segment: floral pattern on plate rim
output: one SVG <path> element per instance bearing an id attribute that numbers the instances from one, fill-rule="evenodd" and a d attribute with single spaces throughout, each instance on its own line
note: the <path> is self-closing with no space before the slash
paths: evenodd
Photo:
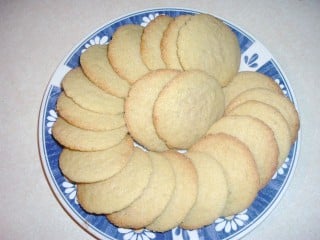
<path id="1" fill-rule="evenodd" d="M 228 239 L 241 236 L 250 231 L 269 213 L 279 199 L 292 174 L 296 161 L 299 138 L 292 147 L 287 159 L 281 168 L 277 172 L 267 187 L 260 191 L 258 197 L 250 207 L 242 212 L 233 216 L 224 218 L 219 218 L 211 225 L 197 231 L 187 231 L 177 228 L 162 234 L 152 232 L 143 230 L 139 231 L 117 228 L 108 223 L 106 219 L 99 216 L 93 216 L 83 211 L 77 202 L 76 195 L 76 185 L 69 182 L 63 177 L 58 166 L 58 157 L 61 151 L 61 146 L 55 142 L 51 134 L 51 129 L 57 117 L 55 110 L 56 101 L 61 91 L 59 87 L 49 84 L 42 105 L 42 110 L 39 117 L 39 142 L 44 168 L 50 184 L 58 198 L 64 207 L 82 226 L 86 225 L 90 233 L 96 236 L 111 239 L 179 239 L 188 240 L 192 236 L 201 239 Z M 62 64 L 67 66 L 73 68 L 79 65 L 79 55 L 93 44 L 107 44 L 116 28 L 124 24 L 131 23 L 146 25 L 155 17 L 161 14 L 166 14 L 174 17 L 181 14 L 196 14 L 196 11 L 183 9 L 156 9 L 135 13 L 124 17 L 104 26 L 93 33 L 73 50 Z M 255 62 L 261 53 L 255 53 L 250 56 L 244 55 L 244 61 L 250 67 L 257 67 L 257 71 L 264 73 L 274 79 L 286 95 L 296 104 L 293 94 L 288 83 L 278 65 L 272 58 L 261 66 L 257 66 Z M 240 44 L 242 54 L 245 54 L 246 51 L 255 40 L 252 37 L 235 26 L 225 21 L 226 24 L 230 26 L 237 36 Z"/>

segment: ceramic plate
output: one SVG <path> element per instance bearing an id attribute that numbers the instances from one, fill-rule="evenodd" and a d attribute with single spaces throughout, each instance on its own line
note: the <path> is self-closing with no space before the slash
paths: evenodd
<path id="1" fill-rule="evenodd" d="M 116 29 L 122 25 L 131 23 L 145 26 L 157 16 L 163 14 L 175 17 L 182 14 L 197 14 L 195 10 L 167 8 L 163 9 L 152 9 L 134 13 L 123 17 L 106 24 L 89 35 L 74 48 L 60 64 L 50 80 L 43 99 L 39 120 L 39 145 L 43 167 L 49 183 L 55 195 L 69 215 L 88 232 L 97 238 L 106 239 L 144 240 L 151 239 L 173 239 L 186 240 L 191 239 L 195 240 L 200 239 L 212 240 L 219 239 L 238 239 L 254 229 L 271 211 L 280 199 L 292 176 L 297 160 L 300 139 L 300 135 L 293 145 L 285 162 L 278 170 L 268 185 L 259 192 L 258 196 L 249 208 L 236 215 L 225 218 L 219 218 L 209 226 L 193 231 L 189 231 L 176 228 L 164 233 L 156 233 L 145 230 L 134 231 L 129 229 L 117 228 L 108 222 L 104 216 L 91 215 L 82 210 L 76 198 L 77 186 L 67 180 L 62 174 L 58 166 L 58 158 L 62 149 L 53 138 L 51 129 L 58 116 L 55 110 L 57 98 L 61 91 L 60 84 L 64 75 L 71 69 L 79 66 L 79 56 L 91 45 L 108 43 Z M 264 46 L 252 36 L 240 28 L 224 19 L 222 19 L 235 33 L 239 41 L 241 49 L 241 61 L 240 70 L 257 71 L 270 76 L 280 87 L 285 95 L 297 106 L 290 84 L 277 62 Z"/>

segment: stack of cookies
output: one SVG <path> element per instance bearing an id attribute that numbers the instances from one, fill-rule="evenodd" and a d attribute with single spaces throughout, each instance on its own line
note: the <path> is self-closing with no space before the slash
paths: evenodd
<path id="1" fill-rule="evenodd" d="M 181 15 L 175 18 L 163 15 L 156 18 L 145 27 L 129 24 L 118 27 L 108 45 L 93 45 L 80 56 L 80 66 L 67 73 L 62 82 L 63 91 L 58 99 L 57 110 L 59 117 L 53 127 L 53 136 L 64 147 L 59 159 L 60 168 L 66 178 L 77 184 L 77 195 L 80 205 L 89 213 L 106 215 L 107 219 L 116 226 L 136 229 L 145 228 L 155 231 L 163 232 L 178 226 L 187 229 L 196 229 L 212 223 L 217 217 L 234 215 L 249 207 L 261 189 L 268 183 L 277 169 L 286 158 L 299 130 L 299 116 L 294 106 L 273 80 L 262 74 L 254 72 L 239 72 L 240 51 L 236 36 L 223 22 L 208 14 Z"/>

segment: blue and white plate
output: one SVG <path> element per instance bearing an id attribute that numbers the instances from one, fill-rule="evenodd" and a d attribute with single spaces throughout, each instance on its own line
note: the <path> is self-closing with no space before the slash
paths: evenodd
<path id="1" fill-rule="evenodd" d="M 58 158 L 62 149 L 58 143 L 53 139 L 51 129 L 57 118 L 57 114 L 55 110 L 57 98 L 61 91 L 60 84 L 64 75 L 71 69 L 79 66 L 79 56 L 91 45 L 108 43 L 116 29 L 122 25 L 131 23 L 145 26 L 157 16 L 164 14 L 174 17 L 184 14 L 197 14 L 197 10 L 164 8 L 146 10 L 127 15 L 104 25 L 89 35 L 76 46 L 60 64 L 51 79 L 44 95 L 39 118 L 39 145 L 43 167 L 49 183 L 55 195 L 69 215 L 88 232 L 97 238 L 106 239 L 140 240 L 157 239 L 195 240 L 200 239 L 212 240 L 219 239 L 238 239 L 251 231 L 266 218 L 279 201 L 291 178 L 296 165 L 299 150 L 300 136 L 293 145 L 285 162 L 278 170 L 268 185 L 259 192 L 258 196 L 249 208 L 236 215 L 225 218 L 219 218 L 209 226 L 193 231 L 183 230 L 179 228 L 163 233 L 156 233 L 146 230 L 135 231 L 130 229 L 117 228 L 108 222 L 104 216 L 91 215 L 85 212 L 78 203 L 76 195 L 77 186 L 67 180 L 62 174 L 58 165 Z M 292 90 L 288 81 L 280 67 L 268 50 L 256 39 L 232 23 L 222 19 L 235 33 L 239 41 L 241 49 L 241 61 L 240 70 L 256 71 L 268 75 L 279 85 L 285 95 L 297 106 Z"/>

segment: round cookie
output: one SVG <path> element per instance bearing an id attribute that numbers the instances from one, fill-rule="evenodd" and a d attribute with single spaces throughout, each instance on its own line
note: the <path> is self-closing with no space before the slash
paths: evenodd
<path id="1" fill-rule="evenodd" d="M 64 175 L 69 179 L 74 182 L 81 183 L 88 183 L 100 181 L 107 179 L 118 173 L 125 166 L 129 160 L 133 152 L 134 147 L 133 144 L 133 140 L 127 135 L 119 144 L 106 150 L 90 152 L 75 151 L 70 149 L 64 148 L 59 158 L 59 166 Z"/>
<path id="2" fill-rule="evenodd" d="M 156 131 L 160 138 L 164 140 L 168 146 L 172 147 L 185 149 L 189 147 L 201 137 L 205 134 L 214 121 L 215 121 L 222 116 L 224 108 L 224 100 L 222 90 L 221 88 L 215 79 L 202 71 L 194 70 L 182 72 L 172 79 L 161 91 L 155 102 L 153 112 L 153 120 Z"/>
<path id="3" fill-rule="evenodd" d="M 141 39 L 141 44 L 140 49 L 141 53 L 141 57 L 146 66 L 151 70 L 161 69 L 162 68 L 166 68 L 166 66 L 162 59 L 161 55 L 160 44 L 163 34 L 169 24 L 172 20 L 174 19 L 170 17 L 165 15 L 160 15 L 153 20 L 144 28 L 143 33 Z"/>
<path id="4" fill-rule="evenodd" d="M 120 97 L 126 97 L 130 86 L 127 81 L 123 79 L 116 73 L 114 71 L 108 60 L 107 55 L 107 49 L 108 49 L 107 45 L 91 45 L 85 52 L 81 54 L 80 59 L 80 63 L 83 71 L 88 78 L 90 80 L 100 88 L 109 93 L 115 96 Z"/>
<path id="5" fill-rule="evenodd" d="M 160 216 L 158 217 L 149 225 L 146 228 L 153 231 L 162 232 L 172 229 L 180 224 L 183 220 L 193 205 L 196 199 L 198 190 L 198 176 L 195 168 L 190 159 L 179 153 L 174 151 L 167 151 L 162 154 L 169 160 L 174 172 L 176 182 L 174 191 L 166 207 L 162 212 Z"/>
<path id="6" fill-rule="evenodd" d="M 101 131 L 92 131 L 78 128 L 68 123 L 60 117 L 59 117 L 53 126 L 52 133 L 55 139 L 62 145 L 66 147 L 74 150 L 85 151 L 93 151 L 104 150 L 119 144 L 126 135 L 128 131 L 125 126 L 113 130 Z"/>
<path id="7" fill-rule="evenodd" d="M 279 153 L 277 143 L 275 139 L 274 135 L 270 127 L 260 120 L 249 116 L 225 116 L 213 124 L 210 128 L 207 134 L 225 133 L 237 138 L 244 143 L 248 147 L 252 154 L 255 160 L 260 178 L 260 188 L 263 188 L 267 184 L 274 174 L 277 168 L 278 164 L 278 155 Z"/>
<path id="8" fill-rule="evenodd" d="M 187 21 L 185 25 L 181 27 L 177 40 L 178 56 L 183 69 L 187 70 L 192 69 L 198 69 L 203 70 L 217 79 L 222 87 L 227 85 L 238 71 L 240 63 L 240 50 L 238 41 L 235 34 L 231 30 L 229 27 L 220 20 L 208 14 L 198 14 L 193 16 Z"/>
<path id="9" fill-rule="evenodd" d="M 110 130 L 115 129 L 121 127 L 125 125 L 124 117 L 123 114 L 118 114 L 98 113 L 87 110 L 81 107 L 77 104 L 70 98 L 66 96 L 64 92 L 62 92 L 58 99 L 57 104 L 57 110 L 58 114 L 70 124 L 80 128 L 89 130 L 98 131 Z"/>
<path id="10" fill-rule="evenodd" d="M 298 113 L 293 103 L 284 95 L 275 93 L 270 90 L 262 88 L 254 88 L 243 92 L 233 99 L 227 107 L 226 110 L 226 115 L 234 108 L 238 105 L 245 102 L 249 100 L 254 100 L 262 102 L 270 105 L 274 107 L 281 113 L 288 123 L 289 125 L 291 136 L 291 144 L 296 140 L 298 132 L 300 126 L 300 122 Z"/>
<path id="11" fill-rule="evenodd" d="M 88 213 L 103 214 L 107 214 L 119 211 L 127 207 L 142 194 L 144 190 L 148 185 L 153 168 L 151 161 L 148 154 L 138 148 L 135 148 L 132 156 L 128 163 L 119 173 L 106 180 L 94 183 L 83 183 L 77 185 L 77 196 L 80 204 Z"/>
<path id="12" fill-rule="evenodd" d="M 178 34 L 180 29 L 186 22 L 190 17 L 192 15 L 179 15 L 181 16 L 177 16 L 174 20 L 170 22 L 166 30 L 164 31 L 163 36 L 161 40 L 160 46 L 161 54 L 162 59 L 165 64 L 167 68 L 172 69 L 183 70 L 178 57 L 177 52 L 177 42 Z"/>
<path id="13" fill-rule="evenodd" d="M 189 151 L 186 156 L 191 159 L 191 160 L 196 169 L 198 177 L 198 192 L 197 197 L 195 203 L 184 219 L 180 226 L 186 229 L 194 229 L 202 227 L 210 224 L 221 215 L 224 208 L 226 204 L 228 193 L 228 187 L 226 177 L 223 170 L 221 166 L 214 158 L 207 154 L 200 152 L 191 152 Z"/>
<path id="14" fill-rule="evenodd" d="M 85 76 L 80 67 L 78 67 L 68 72 L 65 76 L 62 82 L 62 87 L 64 90 L 66 95 L 72 99 L 76 103 L 82 107 L 86 109 L 94 112 L 114 114 L 118 114 L 124 112 L 124 100 L 109 94 L 99 88 L 94 84 Z"/>
<path id="15" fill-rule="evenodd" d="M 268 125 L 272 129 L 279 148 L 278 167 L 280 167 L 284 162 L 290 150 L 291 144 L 290 130 L 288 124 L 284 118 L 278 110 L 270 105 L 261 102 L 250 100 L 239 105 L 229 112 L 228 115 L 247 115 L 258 118 Z"/>
<path id="16" fill-rule="evenodd" d="M 117 226 L 127 228 L 139 229 L 144 227 L 148 225 L 156 219 L 161 213 L 165 208 L 170 199 L 175 187 L 175 178 L 173 170 L 167 158 L 160 154 L 153 152 L 147 152 L 150 158 L 153 166 L 153 171 L 151 175 L 150 180 L 148 185 L 140 196 L 126 208 L 120 211 L 107 215 L 108 220 Z"/>
<path id="17" fill-rule="evenodd" d="M 166 84 L 175 76 L 180 72 L 175 70 L 163 69 L 149 72 L 135 83 L 130 90 L 127 98 L 125 102 L 125 121 L 129 132 L 134 139 L 148 149 L 152 151 L 164 151 L 168 149 L 166 145 L 158 136 L 154 127 L 153 122 L 153 118 L 152 116 L 154 103 L 159 93 Z"/>
<path id="18" fill-rule="evenodd" d="M 242 72 L 237 73 L 230 83 L 224 88 L 223 89 L 225 96 L 225 105 L 227 106 L 233 98 L 234 98 L 241 93 L 249 89 L 256 88 L 265 88 L 280 94 L 282 94 L 281 88 L 279 86 L 273 79 L 261 73 L 257 72 L 244 71 Z"/>
<path id="19" fill-rule="evenodd" d="M 143 62 L 141 58 L 140 51 L 141 38 L 143 31 L 143 27 L 138 25 L 128 24 L 122 26 L 117 29 L 113 35 L 112 39 L 109 44 L 108 49 L 107 55 L 110 63 L 113 68 L 118 75 L 130 83 L 134 83 L 138 79 L 149 71 Z"/>
<path id="20" fill-rule="evenodd" d="M 220 163 L 224 171 L 228 187 L 228 195 L 225 207 L 222 212 L 222 216 L 228 216 L 233 215 L 249 207 L 254 200 L 259 190 L 259 175 L 255 161 L 250 151 L 247 146 L 236 138 L 226 134 L 221 133 L 219 134 L 209 135 L 205 137 L 193 146 L 188 154 L 189 155 L 195 151 L 204 152 L 210 155 Z M 211 191 L 215 192 L 214 187 Z M 215 173 L 213 170 L 211 174 Z"/>

